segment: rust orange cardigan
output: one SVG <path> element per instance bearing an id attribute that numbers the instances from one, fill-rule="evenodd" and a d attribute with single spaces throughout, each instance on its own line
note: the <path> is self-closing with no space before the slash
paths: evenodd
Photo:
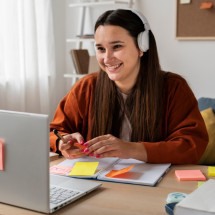
<path id="1" fill-rule="evenodd" d="M 165 80 L 165 105 L 166 103 L 164 118 L 164 128 L 165 138 L 157 142 L 142 142 L 146 148 L 148 160 L 149 163 L 161 163 L 184 164 L 196 164 L 201 157 L 208 143 L 208 136 L 205 125 L 199 110 L 196 98 L 185 80 L 180 76 L 173 73 L 167 73 Z M 50 124 L 50 131 L 57 129 L 62 134 L 78 132 L 82 134 L 86 141 L 91 139 L 91 128 L 92 126 L 91 117 L 94 94 L 93 93 L 98 73 L 92 73 L 79 80 L 71 89 L 68 93 L 60 102 L 56 110 L 55 116 Z M 57 151 L 56 142 L 57 138 L 51 131 L 50 133 L 50 147 L 52 151 Z"/>

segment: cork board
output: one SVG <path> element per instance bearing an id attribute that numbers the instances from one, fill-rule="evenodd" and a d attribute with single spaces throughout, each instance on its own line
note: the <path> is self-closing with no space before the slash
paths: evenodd
<path id="1" fill-rule="evenodd" d="M 191 4 L 180 4 L 180 0 L 177 0 L 177 8 L 176 29 L 176 37 L 177 39 L 192 40 L 215 40 L 215 0 L 206 1 L 204 0 L 191 0 Z M 209 9 L 200 9 L 201 4 L 205 2 L 209 2 L 213 3 L 213 7 Z"/>

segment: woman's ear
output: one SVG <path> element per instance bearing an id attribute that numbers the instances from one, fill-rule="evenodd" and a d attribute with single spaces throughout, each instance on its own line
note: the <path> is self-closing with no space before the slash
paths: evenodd
<path id="1" fill-rule="evenodd" d="M 139 51 L 139 56 L 142 57 L 143 56 L 143 52 L 141 51 Z"/>

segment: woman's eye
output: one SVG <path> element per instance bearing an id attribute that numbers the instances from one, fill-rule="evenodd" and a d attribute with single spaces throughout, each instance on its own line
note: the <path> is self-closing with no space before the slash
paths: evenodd
<path id="1" fill-rule="evenodd" d="M 118 49 L 122 47 L 122 45 L 117 44 L 119 45 L 114 45 L 113 49 Z"/>
<path id="2" fill-rule="evenodd" d="M 104 52 L 106 50 L 102 47 L 97 47 L 97 50 L 101 52 Z"/>

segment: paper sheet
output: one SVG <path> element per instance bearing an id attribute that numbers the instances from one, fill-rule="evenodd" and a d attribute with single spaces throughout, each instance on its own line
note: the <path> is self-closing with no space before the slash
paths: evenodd
<path id="1" fill-rule="evenodd" d="M 177 204 L 176 205 L 174 209 L 174 215 L 200 215 L 210 215 L 208 214 L 214 215 L 215 213 L 215 203 L 214 205 L 215 194 L 214 189 L 215 191 L 215 181 L 214 179 L 210 179 L 196 189 L 185 198 Z"/>

